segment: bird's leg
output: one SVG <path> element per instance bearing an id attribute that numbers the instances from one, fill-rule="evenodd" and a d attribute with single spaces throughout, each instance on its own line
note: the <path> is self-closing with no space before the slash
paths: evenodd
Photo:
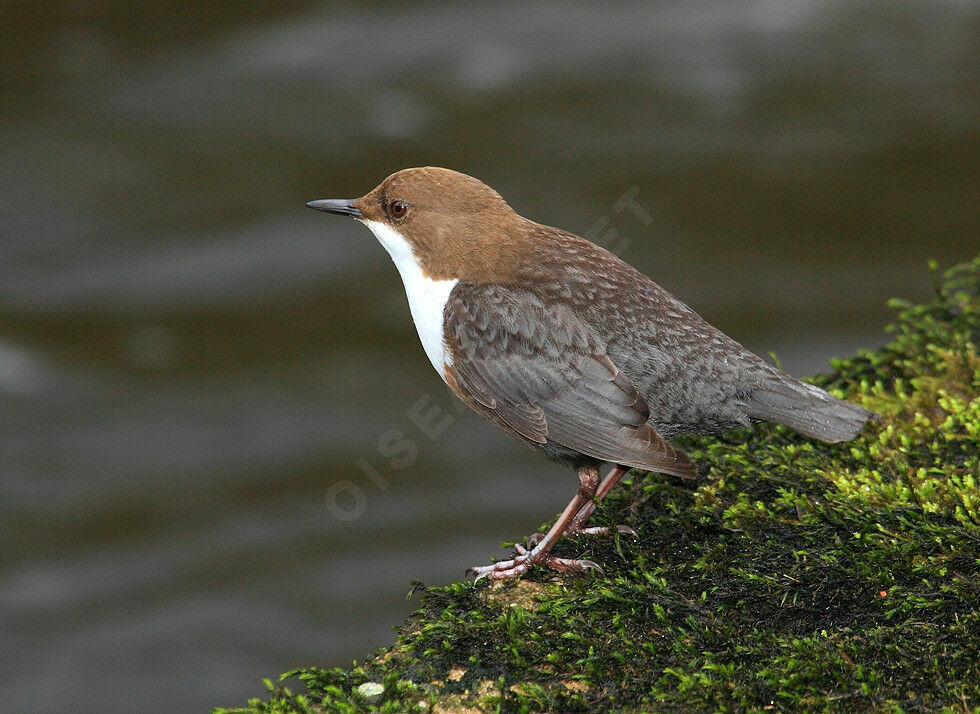
<path id="1" fill-rule="evenodd" d="M 600 483 L 593 498 L 586 502 L 580 509 L 563 535 L 611 535 L 612 528 L 603 526 L 599 527 L 584 527 L 586 523 L 596 508 L 596 502 L 607 494 L 629 470 L 629 467 L 617 464 L 613 466 Z M 533 548 L 545 535 L 536 532 L 527 539 L 528 546 Z M 637 536 L 636 532 L 628 526 L 618 525 L 614 527 L 617 532 Z"/>
<path id="2" fill-rule="evenodd" d="M 521 575 L 534 565 L 539 564 L 563 572 L 581 572 L 590 568 L 600 569 L 598 565 L 591 561 L 560 558 L 550 555 L 550 551 L 556 542 L 564 533 L 584 505 L 592 501 L 599 485 L 599 473 L 595 467 L 590 466 L 579 469 L 579 489 L 553 526 L 548 531 L 530 550 L 519 545 L 515 546 L 517 554 L 514 558 L 484 566 L 476 566 L 468 569 L 467 574 L 475 574 L 475 582 L 484 577 L 494 580 L 512 579 Z"/>
<path id="3" fill-rule="evenodd" d="M 602 480 L 593 499 L 582 507 L 565 534 L 570 535 L 574 533 L 589 534 L 609 534 L 609 527 L 589 528 L 584 527 L 596 507 L 597 502 L 605 496 L 619 481 L 629 471 L 629 467 L 618 464 L 614 465 Z M 619 525 L 615 527 L 618 531 L 636 535 L 634 530 L 626 526 Z"/>

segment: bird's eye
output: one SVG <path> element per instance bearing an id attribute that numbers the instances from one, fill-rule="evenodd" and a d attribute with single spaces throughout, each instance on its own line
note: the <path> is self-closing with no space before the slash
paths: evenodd
<path id="1" fill-rule="evenodd" d="M 408 204 L 405 202 L 400 200 L 396 200 L 391 203 L 389 207 L 391 215 L 396 218 L 401 218 L 405 216 L 408 210 Z"/>

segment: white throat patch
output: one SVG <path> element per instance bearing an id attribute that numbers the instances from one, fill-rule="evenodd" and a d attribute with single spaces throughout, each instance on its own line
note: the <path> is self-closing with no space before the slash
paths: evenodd
<path id="1" fill-rule="evenodd" d="M 411 246 L 403 236 L 385 223 L 362 219 L 362 223 L 368 227 L 389 253 L 401 276 L 408 299 L 412 317 L 425 352 L 441 378 L 445 381 L 444 367 L 453 361 L 444 343 L 444 308 L 451 292 L 458 280 L 434 280 L 424 275 Z"/>

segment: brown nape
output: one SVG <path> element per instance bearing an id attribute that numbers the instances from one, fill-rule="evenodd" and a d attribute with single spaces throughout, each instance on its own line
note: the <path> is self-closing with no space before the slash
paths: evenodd
<path id="1" fill-rule="evenodd" d="M 423 167 L 402 170 L 386 178 L 379 186 L 355 202 L 365 220 L 382 222 L 401 234 L 411 244 L 424 273 L 432 279 L 454 279 L 479 284 L 493 283 L 507 284 L 509 276 L 516 275 L 537 235 L 536 224 L 518 215 L 495 190 L 475 178 L 445 168 Z M 395 200 L 405 201 L 409 207 L 403 218 L 395 218 L 388 209 Z"/>

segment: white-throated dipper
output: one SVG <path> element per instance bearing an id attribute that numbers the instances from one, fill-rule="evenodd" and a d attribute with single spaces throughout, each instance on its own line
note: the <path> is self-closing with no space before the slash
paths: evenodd
<path id="1" fill-rule="evenodd" d="M 576 235 L 522 218 L 492 189 L 473 177 L 443 168 L 429 167 L 399 170 L 362 198 L 317 200 L 306 204 L 312 209 L 354 217 L 369 228 L 391 256 L 403 280 L 410 310 L 425 352 L 442 379 L 464 403 L 515 438 L 578 470 L 579 489 L 552 528 L 529 539 L 527 548 L 517 544 L 514 558 L 469 569 L 477 578 L 515 578 L 537 563 L 563 572 L 598 567 L 592 561 L 557 558 L 549 551 L 562 534 L 608 530 L 584 527 L 595 504 L 631 468 L 690 478 L 697 476 L 693 463 L 666 439 L 682 434 L 716 434 L 760 420 L 783 424 L 807 436 L 831 442 L 853 439 L 874 414 L 781 372 L 709 324 L 687 306 L 614 254 Z M 601 481 L 598 468 L 605 461 L 613 466 Z"/>

